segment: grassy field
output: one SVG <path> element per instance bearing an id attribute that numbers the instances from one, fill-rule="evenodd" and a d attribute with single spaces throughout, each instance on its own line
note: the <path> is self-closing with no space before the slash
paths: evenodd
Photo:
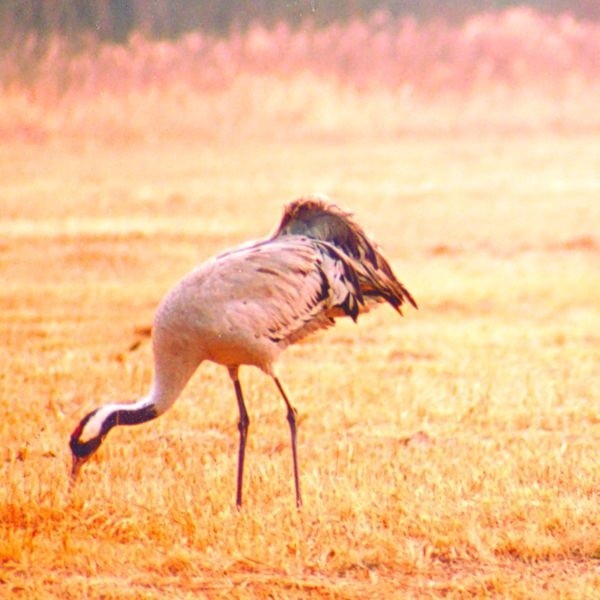
<path id="1" fill-rule="evenodd" d="M 279 143 L 91 146 L 70 143 L 1 145 L 2 197 L 0 264 L 4 283 L 0 291 L 2 486 L 0 493 L 0 590 L 25 597 L 235 597 L 486 596 L 590 598 L 600 589 L 599 439 L 600 281 L 598 277 L 600 141 L 594 136 L 472 137 L 454 139 L 409 137 L 385 141 Z M 240 514 L 234 506 L 237 407 L 225 369 L 204 363 L 172 411 L 154 423 L 116 431 L 71 492 L 68 486 L 68 435 L 80 417 L 101 402 L 133 399 L 145 392 L 152 374 L 149 343 L 132 350 L 136 327 L 147 325 L 163 292 L 192 266 L 222 248 L 267 233 L 277 221 L 282 204 L 306 190 L 323 190 L 354 211 L 386 250 L 397 273 L 421 304 L 401 319 L 386 307 L 289 349 L 281 362 L 281 377 L 300 413 L 300 457 L 306 507 L 295 511 L 285 410 L 269 380 L 252 368 L 242 372 L 252 423 L 248 452 L 246 505 Z"/>
<path id="2" fill-rule="evenodd" d="M 0 477 L 0 596 L 30 598 L 461 598 L 478 597 L 590 599 L 600 597 L 600 151 L 597 87 L 585 72 L 563 93 L 544 94 L 544 89 L 497 87 L 423 97 L 383 86 L 360 89 L 300 69 L 295 73 L 240 72 L 218 89 L 180 88 L 168 68 L 172 50 L 184 81 L 195 65 L 186 48 L 146 45 L 139 50 L 108 49 L 97 64 L 89 57 L 73 62 L 74 86 L 58 99 L 46 93 L 60 79 L 47 59 L 36 90 L 4 88 L 0 97 Z M 70 490 L 68 436 L 81 417 L 101 403 L 135 400 L 146 392 L 152 376 L 150 344 L 137 331 L 150 324 L 156 305 L 171 285 L 191 268 L 221 249 L 267 234 L 277 223 L 284 203 L 309 192 L 322 191 L 353 213 L 379 243 L 421 308 L 400 318 L 387 306 L 289 349 L 280 360 L 280 377 L 299 413 L 299 452 L 304 508 L 296 511 L 286 410 L 270 379 L 252 368 L 241 369 L 251 420 L 243 511 L 235 510 L 238 406 L 226 370 L 204 363 L 174 407 L 159 420 L 137 427 L 116 429 Z M 166 85 L 135 88 L 136 70 L 146 64 L 144 52 L 165 60 Z M 123 90 L 109 88 L 112 73 L 133 74 Z M 211 58 L 241 47 L 234 39 L 228 48 L 215 43 Z M 579 36 L 576 24 L 564 19 L 557 31 Z M 344 42 L 344 34 L 332 29 L 336 44 Z M 259 48 L 273 49 L 268 35 Z"/>

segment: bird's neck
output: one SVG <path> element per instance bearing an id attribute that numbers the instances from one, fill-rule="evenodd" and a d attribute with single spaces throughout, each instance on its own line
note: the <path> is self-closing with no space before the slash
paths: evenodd
<path id="1" fill-rule="evenodd" d="M 153 419 L 157 417 L 158 413 L 154 405 L 145 403 L 140 406 L 136 406 L 138 403 L 131 405 L 117 405 L 111 413 L 105 422 L 109 429 L 117 425 L 137 425 Z"/>
<path id="2" fill-rule="evenodd" d="M 201 361 L 199 356 L 181 351 L 181 347 L 166 344 L 163 348 L 155 343 L 155 369 L 151 389 L 147 395 L 132 403 L 113 403 L 104 405 L 90 413 L 81 421 L 71 436 L 73 443 L 72 448 L 74 453 L 78 452 L 82 456 L 87 456 L 94 452 L 111 429 L 118 425 L 137 425 L 151 420 L 159 416 L 172 406 L 181 393 L 187 382 Z"/>
<path id="3" fill-rule="evenodd" d="M 155 372 L 150 392 L 136 402 L 128 404 L 124 403 L 108 404 L 97 410 L 92 419 L 94 423 L 90 423 L 89 431 L 101 430 L 102 435 L 106 435 L 112 428 L 118 425 L 133 425 L 140 424 L 158 417 L 171 407 L 181 393 L 187 382 L 197 367 L 198 361 L 185 360 L 185 355 L 180 358 L 167 356 L 172 360 L 166 361 L 163 355 L 161 360 L 155 360 Z"/>
<path id="4" fill-rule="evenodd" d="M 114 426 L 119 425 L 130 425 L 139 424 L 151 420 L 159 415 L 149 395 L 134 403 L 126 404 L 108 404 L 101 407 L 86 416 L 80 423 L 78 427 L 71 437 L 76 440 L 81 444 L 95 443 L 94 440 L 103 439 Z"/>
<path id="5" fill-rule="evenodd" d="M 188 378 L 170 378 L 166 380 L 161 379 L 160 372 L 156 372 L 149 394 L 132 403 L 117 403 L 107 405 L 100 410 L 105 413 L 104 419 L 109 429 L 117 425 L 137 425 L 153 419 L 164 413 L 177 400 Z"/>

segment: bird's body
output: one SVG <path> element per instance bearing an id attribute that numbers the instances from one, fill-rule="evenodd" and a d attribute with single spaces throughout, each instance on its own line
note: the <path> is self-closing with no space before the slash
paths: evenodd
<path id="1" fill-rule="evenodd" d="M 164 329 L 168 330 L 168 337 L 179 337 L 177 332 L 185 331 L 186 344 L 192 343 L 198 352 L 205 358 L 226 366 L 246 364 L 255 366 L 272 375 L 271 365 L 286 346 L 314 330 L 330 324 L 326 312 L 331 299 L 323 294 L 324 283 L 318 269 L 319 254 L 307 239 L 299 239 L 261 243 L 216 257 L 187 276 L 168 293 L 158 309 L 154 326 L 154 334 Z"/>
<path id="2" fill-rule="evenodd" d="M 111 428 L 117 424 L 135 424 L 149 420 L 163 413 L 173 404 L 200 363 L 209 360 L 227 367 L 234 384 L 240 412 L 240 449 L 238 465 L 237 505 L 241 505 L 241 491 L 245 445 L 249 420 L 244 404 L 238 377 L 239 365 L 254 365 L 273 378 L 286 403 L 292 439 L 297 504 L 301 503 L 297 470 L 295 414 L 275 373 L 274 362 L 285 348 L 317 330 L 332 326 L 336 317 L 349 316 L 354 319 L 377 302 L 387 301 L 398 310 L 405 300 L 416 306 L 410 294 L 394 276 L 387 262 L 348 213 L 320 198 L 313 197 L 299 200 L 287 206 L 278 229 L 268 238 L 220 254 L 189 273 L 168 292 L 158 307 L 152 329 L 154 364 L 153 383 L 149 394 L 134 404 L 107 405 L 87 415 L 81 422 L 71 436 L 75 475 L 84 461 L 93 454 Z"/>

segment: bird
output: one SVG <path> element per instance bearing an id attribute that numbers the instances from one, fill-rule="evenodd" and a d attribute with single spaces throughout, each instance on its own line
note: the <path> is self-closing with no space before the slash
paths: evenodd
<path id="1" fill-rule="evenodd" d="M 278 377 L 275 364 L 283 350 L 314 332 L 334 326 L 337 317 L 349 317 L 354 321 L 377 304 L 387 302 L 402 316 L 401 306 L 407 302 L 417 309 L 417 303 L 407 289 L 397 278 L 377 245 L 356 221 L 352 213 L 330 201 L 327 196 L 313 194 L 294 200 L 285 206 L 278 227 L 266 237 L 220 253 L 194 269 L 168 291 L 156 310 L 151 330 L 154 370 L 149 392 L 134 403 L 107 403 L 84 416 L 72 432 L 69 443 L 72 456 L 71 481 L 75 481 L 82 467 L 97 451 L 111 429 L 118 425 L 136 425 L 155 419 L 167 411 L 180 395 L 188 381 L 203 361 L 211 361 L 227 367 L 239 408 L 236 506 L 241 509 L 245 452 L 250 422 L 239 378 L 239 370 L 242 365 L 256 366 L 273 380 L 285 404 L 290 432 L 296 505 L 302 506 L 298 465 L 296 412 Z"/>

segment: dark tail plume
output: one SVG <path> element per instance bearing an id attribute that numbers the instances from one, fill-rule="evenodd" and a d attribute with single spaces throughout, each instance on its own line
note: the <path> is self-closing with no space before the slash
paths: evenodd
<path id="1" fill-rule="evenodd" d="M 362 294 L 375 302 L 388 301 L 399 313 L 402 304 L 407 301 L 417 309 L 417 303 L 404 285 L 397 279 L 388 262 L 381 253 L 376 243 L 368 237 L 364 230 L 354 219 L 352 214 L 320 196 L 309 196 L 294 201 L 286 206 L 280 224 L 270 238 L 274 239 L 287 235 L 301 235 L 331 244 L 341 251 L 351 260 L 358 275 Z"/>

